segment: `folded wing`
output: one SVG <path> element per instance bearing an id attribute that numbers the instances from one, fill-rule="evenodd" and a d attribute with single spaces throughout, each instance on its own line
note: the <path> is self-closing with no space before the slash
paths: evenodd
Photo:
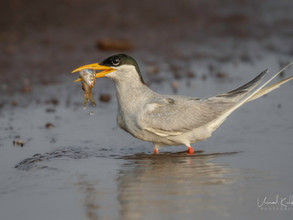
<path id="1" fill-rule="evenodd" d="M 199 127 L 205 125 L 218 117 L 226 110 L 236 103 L 230 102 L 225 102 L 221 100 L 215 102 L 214 100 L 202 100 L 190 98 L 186 98 L 174 96 L 164 96 L 160 100 L 156 100 L 145 105 L 143 112 L 139 115 L 138 123 L 141 128 L 158 135 L 163 137 L 167 136 L 178 135 Z"/>

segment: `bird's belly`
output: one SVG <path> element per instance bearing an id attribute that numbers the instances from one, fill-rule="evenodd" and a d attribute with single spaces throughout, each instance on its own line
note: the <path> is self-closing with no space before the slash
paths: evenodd
<path id="1" fill-rule="evenodd" d="M 140 130 L 139 132 L 126 130 L 129 133 L 133 136 L 137 138 L 142 140 L 147 141 L 158 144 L 161 146 L 184 145 L 188 144 L 192 144 L 206 139 L 210 137 L 212 133 L 208 132 L 203 132 L 202 130 L 198 131 L 198 133 L 195 131 L 189 131 L 180 135 L 160 136 L 145 130 Z"/>
<path id="2" fill-rule="evenodd" d="M 189 144 L 196 143 L 196 142 L 204 140 L 210 137 L 212 132 L 205 128 L 204 126 L 199 128 L 193 129 L 189 131 L 182 133 L 178 135 L 171 135 L 161 136 L 151 132 L 142 128 L 130 117 L 123 117 L 123 115 L 118 115 L 117 120 L 119 127 L 129 133 L 136 138 L 146 141 L 147 141 L 159 144 L 162 146 L 167 145 L 176 145 Z"/>
<path id="3" fill-rule="evenodd" d="M 208 130 L 203 127 L 195 129 L 193 129 L 183 133 L 179 135 L 172 135 L 164 137 L 160 137 L 157 139 L 157 143 L 163 145 L 185 145 L 192 144 L 197 142 L 202 141 L 210 137 L 212 133 Z"/>

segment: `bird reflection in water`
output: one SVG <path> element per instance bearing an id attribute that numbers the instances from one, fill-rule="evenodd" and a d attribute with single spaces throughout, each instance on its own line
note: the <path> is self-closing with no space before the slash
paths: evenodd
<path id="1" fill-rule="evenodd" d="M 165 217 L 172 217 L 172 213 L 181 216 L 187 215 L 193 213 L 197 210 L 202 211 L 210 209 L 220 209 L 222 205 L 214 200 L 215 193 L 218 193 L 219 185 L 223 188 L 223 185 L 230 185 L 234 180 L 231 168 L 226 164 L 217 164 L 213 163 L 214 159 L 219 156 L 235 154 L 240 152 L 206 154 L 202 152 L 198 152 L 193 156 L 187 155 L 186 151 L 181 153 L 163 153 L 159 155 L 139 154 L 123 157 L 126 161 L 119 174 L 117 181 L 119 194 L 118 199 L 121 206 L 121 215 L 122 219 L 139 219 L 142 217 L 153 217 L 165 215 Z"/>

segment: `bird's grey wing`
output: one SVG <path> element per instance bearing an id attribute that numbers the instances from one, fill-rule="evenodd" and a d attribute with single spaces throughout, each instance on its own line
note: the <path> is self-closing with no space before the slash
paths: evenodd
<path id="1" fill-rule="evenodd" d="M 144 109 L 139 115 L 138 119 L 138 123 L 142 129 L 143 129 L 161 136 L 179 135 L 186 132 L 191 130 L 205 125 L 218 117 L 226 110 L 231 107 L 235 103 L 230 102 L 203 100 L 188 98 L 169 96 L 171 97 L 162 97 L 161 99 L 146 103 Z"/>

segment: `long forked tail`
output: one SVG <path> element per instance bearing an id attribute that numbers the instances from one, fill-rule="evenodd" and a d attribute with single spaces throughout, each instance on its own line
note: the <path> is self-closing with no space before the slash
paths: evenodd
<path id="1" fill-rule="evenodd" d="M 266 70 L 263 71 L 257 76 L 255 78 L 244 85 L 238 88 L 233 90 L 226 93 L 220 94 L 211 98 L 227 98 L 236 102 L 237 102 L 247 95 L 250 92 L 260 84 L 262 80 L 268 72 L 267 68 Z"/>
<path id="2" fill-rule="evenodd" d="M 274 84 L 263 88 L 255 94 L 249 99 L 245 102 L 249 102 L 258 98 L 278 88 L 283 84 L 293 79 L 293 76 L 290 77 Z M 288 65 L 287 67 L 289 67 Z"/>
<path id="3" fill-rule="evenodd" d="M 285 83 L 293 79 L 293 76 L 283 80 L 279 82 L 269 86 L 267 86 L 270 82 L 282 72 L 286 69 L 293 65 L 293 62 L 291 62 L 268 80 L 263 84 L 259 87 L 251 91 L 245 96 L 241 99 L 240 99 L 238 103 L 231 108 L 226 111 L 218 118 L 210 122 L 209 124 L 211 124 L 210 128 L 213 130 L 220 126 L 225 119 L 235 110 L 245 103 L 251 101 L 260 97 L 272 91 L 280 86 Z"/>

